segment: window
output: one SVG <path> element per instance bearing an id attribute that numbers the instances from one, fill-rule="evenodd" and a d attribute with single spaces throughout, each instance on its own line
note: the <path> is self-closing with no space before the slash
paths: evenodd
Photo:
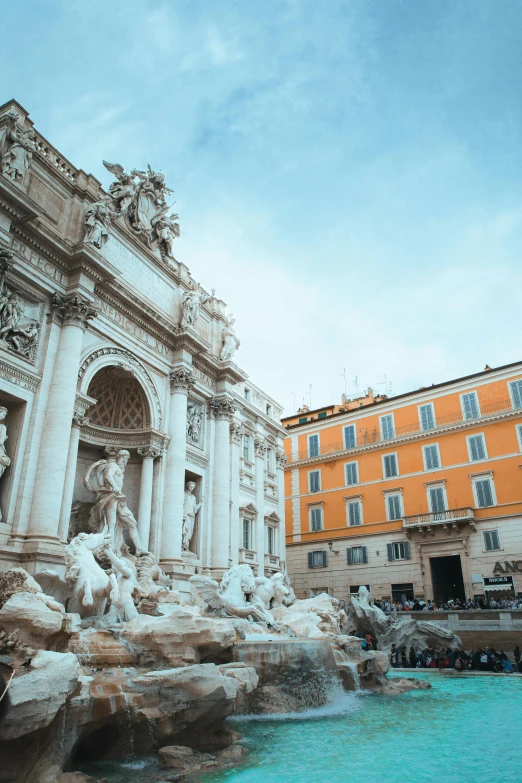
<path id="1" fill-rule="evenodd" d="M 469 457 L 470 461 L 476 461 L 486 459 L 487 456 L 484 436 L 481 434 L 467 437 Z"/>
<path id="2" fill-rule="evenodd" d="M 476 392 L 470 392 L 472 393 L 463 394 L 461 397 L 461 401 L 463 414 L 463 418 L 467 420 L 479 418 L 480 414 L 477 396 Z"/>
<path id="3" fill-rule="evenodd" d="M 411 559 L 410 549 L 410 545 L 408 541 L 400 542 L 391 543 L 387 545 L 388 556 L 388 560 L 391 561 L 407 559 Z"/>
<path id="4" fill-rule="evenodd" d="M 251 396 L 251 393 L 249 389 L 245 388 L 244 391 L 244 396 L 245 400 L 249 401 Z"/>
<path id="5" fill-rule="evenodd" d="M 381 432 L 381 440 L 392 440 L 395 436 L 393 414 L 388 414 L 390 415 L 380 416 Z"/>
<path id="6" fill-rule="evenodd" d="M 489 531 L 484 531 L 484 537 L 485 547 L 486 551 L 501 550 L 499 535 L 498 531 L 494 530 Z"/>
<path id="7" fill-rule="evenodd" d="M 308 552 L 308 568 L 316 568 L 327 567 L 327 554 L 325 550 L 319 551 Z"/>
<path id="8" fill-rule="evenodd" d="M 427 446 L 423 447 L 423 454 L 425 470 L 434 470 L 440 468 L 440 457 L 438 444 L 434 444 Z"/>
<path id="9" fill-rule="evenodd" d="M 309 436 L 308 437 L 308 453 L 309 457 L 315 457 L 319 456 L 319 434 L 314 434 Z"/>
<path id="10" fill-rule="evenodd" d="M 482 479 L 477 479 L 474 481 L 475 497 L 477 507 L 481 508 L 495 505 L 493 490 L 493 486 L 491 478 L 486 478 Z"/>
<path id="11" fill-rule="evenodd" d="M 316 507 L 312 507 L 310 510 L 310 530 L 313 532 L 320 532 L 323 528 L 323 510 L 321 506 Z"/>
<path id="12" fill-rule="evenodd" d="M 347 548 L 347 564 L 350 565 L 364 564 L 368 562 L 367 547 L 363 546 Z"/>
<path id="13" fill-rule="evenodd" d="M 246 433 L 243 437 L 243 458 L 247 461 L 251 462 L 251 436 Z"/>
<path id="14" fill-rule="evenodd" d="M 319 469 L 314 471 L 310 471 L 308 475 L 309 475 L 309 492 L 313 493 L 315 492 L 319 492 L 321 488 L 320 483 L 320 473 Z"/>
<path id="15" fill-rule="evenodd" d="M 243 548 L 247 550 L 251 550 L 252 538 L 252 521 L 248 519 L 243 518 L 242 522 L 243 542 Z"/>
<path id="16" fill-rule="evenodd" d="M 269 555 L 275 555 L 275 550 L 276 534 L 275 536 L 276 531 L 274 527 L 268 525 L 267 530 L 267 550 Z"/>
<path id="17" fill-rule="evenodd" d="M 358 526 L 362 524 L 362 505 L 360 500 L 352 500 L 347 502 L 347 519 L 349 526 Z"/>
<path id="18" fill-rule="evenodd" d="M 509 383 L 511 393 L 513 408 L 522 408 L 522 380 L 519 380 Z"/>
<path id="19" fill-rule="evenodd" d="M 317 417 L 319 419 L 323 419 L 327 418 L 327 413 L 326 411 L 324 412 L 320 412 Z"/>
<path id="20" fill-rule="evenodd" d="M 358 463 L 356 462 L 345 463 L 345 477 L 346 485 L 349 486 L 357 485 L 359 483 L 358 472 Z"/>
<path id="21" fill-rule="evenodd" d="M 519 450 L 522 451 L 522 425 L 516 425 L 516 429 L 519 446 Z"/>
<path id="22" fill-rule="evenodd" d="M 274 472 L 274 453 L 272 448 L 268 447 L 266 451 L 266 468 L 267 472 L 272 473 Z"/>
<path id="23" fill-rule="evenodd" d="M 403 596 L 408 600 L 414 600 L 415 598 L 413 583 L 401 583 L 397 584 L 391 584 L 391 595 L 392 601 L 403 601 Z"/>
<path id="24" fill-rule="evenodd" d="M 351 449 L 356 447 L 356 428 L 354 424 L 344 427 L 344 441 L 345 449 Z"/>
<path id="25" fill-rule="evenodd" d="M 389 478 L 396 477 L 399 475 L 398 471 L 397 456 L 395 453 L 383 456 L 383 472 L 384 478 Z"/>
<path id="26" fill-rule="evenodd" d="M 400 494 L 388 494 L 385 499 L 386 503 L 387 517 L 388 521 L 392 521 L 401 519 L 403 515 L 402 508 L 402 499 Z"/>
<path id="27" fill-rule="evenodd" d="M 349 591 L 350 595 L 357 595 L 359 591 L 360 587 L 364 586 L 368 591 L 368 592 L 372 592 L 371 591 L 370 585 L 350 585 L 349 587 Z"/>
<path id="28" fill-rule="evenodd" d="M 272 416 L 272 407 L 270 404 L 266 404 L 266 415 L 270 417 Z"/>
<path id="29" fill-rule="evenodd" d="M 442 512 L 446 510 L 446 504 L 444 488 L 441 486 L 437 487 L 430 487 L 428 490 L 428 502 L 429 508 L 431 513 L 438 513 Z"/>
<path id="30" fill-rule="evenodd" d="M 420 422 L 421 430 L 425 431 L 429 430 L 434 429 L 436 425 L 435 422 L 434 407 L 432 403 L 428 403 L 419 407 L 419 418 Z"/>

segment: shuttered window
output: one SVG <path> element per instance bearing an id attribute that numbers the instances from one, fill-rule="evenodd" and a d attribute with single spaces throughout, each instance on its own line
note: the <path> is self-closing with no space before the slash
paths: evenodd
<path id="1" fill-rule="evenodd" d="M 440 462 L 438 444 L 433 444 L 428 446 L 423 447 L 425 467 L 426 470 L 432 470 L 440 468 Z"/>
<path id="2" fill-rule="evenodd" d="M 475 486 L 477 501 L 478 508 L 486 507 L 494 505 L 492 486 L 490 479 L 484 479 L 475 481 Z"/>
<path id="3" fill-rule="evenodd" d="M 432 513 L 442 512 L 446 510 L 446 506 L 444 494 L 444 491 L 442 487 L 433 487 L 429 489 L 429 493 L 430 509 Z"/>
<path id="4" fill-rule="evenodd" d="M 243 519 L 242 522 L 243 544 L 243 548 L 247 550 L 251 550 L 251 529 L 252 525 L 251 520 L 247 519 Z"/>
<path id="5" fill-rule="evenodd" d="M 434 408 L 432 403 L 428 403 L 419 407 L 419 412 L 421 427 L 422 431 L 430 430 L 435 428 L 435 423 Z"/>
<path id="6" fill-rule="evenodd" d="M 309 457 L 315 457 L 319 456 L 319 434 L 309 435 L 308 441 L 309 451 Z"/>
<path id="7" fill-rule="evenodd" d="M 406 559 L 411 559 L 410 546 L 409 542 L 405 541 L 406 542 L 398 542 L 387 544 L 388 560 L 390 561 Z"/>
<path id="8" fill-rule="evenodd" d="M 388 516 L 388 520 L 391 521 L 397 520 L 402 518 L 402 509 L 401 496 L 397 494 L 398 495 L 387 495 L 386 499 Z"/>
<path id="9" fill-rule="evenodd" d="M 395 436 L 394 423 L 392 414 L 384 416 L 380 417 L 381 427 L 381 440 L 392 440 Z"/>
<path id="10" fill-rule="evenodd" d="M 489 551 L 498 550 L 501 548 L 500 545 L 499 535 L 498 531 L 494 530 L 492 531 L 484 531 L 485 550 Z"/>
<path id="11" fill-rule="evenodd" d="M 518 380 L 510 383 L 512 399 L 514 408 L 522 408 L 522 380 Z"/>
<path id="12" fill-rule="evenodd" d="M 357 526 L 362 524 L 361 505 L 360 501 L 352 501 L 347 503 L 348 513 L 348 518 L 349 526 Z"/>
<path id="13" fill-rule="evenodd" d="M 326 551 L 322 550 L 323 551 L 314 551 L 308 553 L 308 568 L 316 568 L 327 567 L 327 555 Z"/>
<path id="14" fill-rule="evenodd" d="M 275 534 L 276 532 L 274 527 L 268 525 L 267 530 L 267 546 L 269 555 L 275 555 L 275 541 L 276 539 Z"/>
<path id="15" fill-rule="evenodd" d="M 347 564 L 350 565 L 364 564 L 368 562 L 367 547 L 363 546 L 347 548 Z"/>
<path id="16" fill-rule="evenodd" d="M 345 464 L 346 481 L 346 485 L 349 486 L 355 485 L 359 483 L 358 474 L 358 467 L 357 462 L 353 462 Z"/>
<path id="17" fill-rule="evenodd" d="M 344 427 L 344 441 L 345 449 L 351 449 L 356 447 L 356 428 L 354 424 Z"/>
<path id="18" fill-rule="evenodd" d="M 310 510 L 310 516 L 311 532 L 317 532 L 323 530 L 323 524 L 322 507 L 317 507 Z"/>
<path id="19" fill-rule="evenodd" d="M 486 458 L 486 451 L 484 437 L 481 433 L 478 435 L 468 437 L 468 444 L 470 461 L 474 461 L 481 460 Z"/>
<path id="20" fill-rule="evenodd" d="M 462 402 L 463 416 L 465 420 L 468 420 L 478 418 L 480 414 L 476 392 L 473 392 L 462 395 Z"/>
<path id="21" fill-rule="evenodd" d="M 384 478 L 390 478 L 398 476 L 398 469 L 397 458 L 395 454 L 391 454 L 389 455 L 385 455 L 383 458 Z"/>
<path id="22" fill-rule="evenodd" d="M 309 473 L 309 485 L 310 489 L 309 490 L 311 493 L 320 491 L 320 471 L 316 470 Z"/>

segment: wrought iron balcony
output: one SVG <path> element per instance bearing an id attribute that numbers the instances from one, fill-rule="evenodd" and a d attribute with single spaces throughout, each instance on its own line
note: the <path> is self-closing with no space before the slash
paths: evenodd
<path id="1" fill-rule="evenodd" d="M 450 509 L 442 511 L 403 517 L 403 528 L 422 527 L 430 527 L 436 525 L 450 525 L 458 523 L 469 522 L 474 520 L 474 508 L 465 508 Z"/>

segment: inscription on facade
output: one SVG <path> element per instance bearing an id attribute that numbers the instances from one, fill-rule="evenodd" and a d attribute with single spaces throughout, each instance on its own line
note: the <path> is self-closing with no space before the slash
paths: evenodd
<path id="1" fill-rule="evenodd" d="M 46 259 L 41 256 L 32 249 L 24 244 L 19 239 L 13 239 L 12 249 L 20 255 L 25 260 L 40 271 L 49 278 L 60 284 L 66 283 L 66 275 Z"/>
<path id="2" fill-rule="evenodd" d="M 99 299 L 99 304 L 101 312 L 107 318 L 120 326 L 127 332 L 170 361 L 172 361 L 174 355 L 171 349 L 130 319 L 121 313 L 109 304 Z"/>
<path id="3" fill-rule="evenodd" d="M 512 561 L 496 562 L 492 573 L 506 574 L 504 573 L 522 573 L 522 560 L 518 560 L 516 561 Z"/>

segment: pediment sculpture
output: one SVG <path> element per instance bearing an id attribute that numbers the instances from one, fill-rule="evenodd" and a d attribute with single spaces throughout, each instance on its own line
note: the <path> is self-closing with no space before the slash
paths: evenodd
<path id="1" fill-rule="evenodd" d="M 21 295 L 7 286 L 5 278 L 7 272 L 11 265 L 10 261 L 12 257 L 11 251 L 0 250 L 0 341 L 6 348 L 27 358 L 31 359 L 35 356 L 40 334 L 40 324 L 38 320 L 27 318 L 26 310 L 31 308 L 31 303 L 24 301 Z"/>
<path id="2" fill-rule="evenodd" d="M 224 328 L 222 336 L 223 341 L 219 358 L 221 362 L 230 361 L 240 346 L 240 341 L 235 332 L 234 325 L 236 320 L 232 314 L 227 316 L 226 325 Z"/>

